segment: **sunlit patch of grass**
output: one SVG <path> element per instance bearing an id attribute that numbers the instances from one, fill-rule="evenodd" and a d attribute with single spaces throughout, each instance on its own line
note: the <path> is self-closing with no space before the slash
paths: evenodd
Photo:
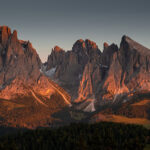
<path id="1" fill-rule="evenodd" d="M 122 116 L 114 115 L 109 115 L 112 117 L 109 117 L 109 121 L 118 122 L 120 122 L 130 124 L 140 124 L 145 125 L 146 124 L 150 124 L 150 120 L 143 118 L 130 118 Z"/>
<path id="2" fill-rule="evenodd" d="M 13 110 L 11 109 L 22 108 L 26 106 L 22 104 L 18 104 L 14 102 L 10 101 L 2 101 L 3 106 L 7 108 L 7 110 Z"/>
<path id="3" fill-rule="evenodd" d="M 97 116 L 96 114 L 97 122 L 99 121 L 103 121 L 114 122 L 118 123 L 133 124 L 137 124 L 142 125 L 147 128 L 150 129 L 150 120 L 149 120 L 145 118 L 129 118 L 124 116 L 116 115 L 108 115 L 98 114 Z"/>
<path id="4" fill-rule="evenodd" d="M 145 105 L 149 103 L 150 103 L 150 100 L 144 100 L 137 102 L 131 105 L 135 106 L 138 106 Z"/>

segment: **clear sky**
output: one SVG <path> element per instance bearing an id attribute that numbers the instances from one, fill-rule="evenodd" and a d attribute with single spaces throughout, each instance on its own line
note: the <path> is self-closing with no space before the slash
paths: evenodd
<path id="1" fill-rule="evenodd" d="M 81 38 L 84 39 L 88 38 L 96 42 L 100 49 L 102 50 L 103 46 L 103 42 L 108 42 L 110 44 L 114 42 L 119 45 L 122 35 L 126 34 L 135 40 L 147 47 L 150 48 L 150 0 L 0 0 L 0 25 L 5 25 L 9 26 L 12 30 L 16 29 L 18 32 L 19 39 L 26 40 L 30 40 L 40 56 L 43 62 L 46 61 L 47 57 L 50 53 L 52 48 L 56 45 L 58 45 L 66 50 L 70 50 L 73 44 L 76 40 Z"/>

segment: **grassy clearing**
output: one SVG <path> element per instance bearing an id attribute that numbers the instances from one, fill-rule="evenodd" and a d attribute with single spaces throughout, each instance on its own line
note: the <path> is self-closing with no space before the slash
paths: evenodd
<path id="1" fill-rule="evenodd" d="M 22 104 L 18 104 L 14 102 L 10 101 L 3 101 L 2 103 L 4 104 L 2 105 L 8 109 L 6 110 L 10 110 L 8 111 L 18 108 L 22 108 L 26 106 Z"/>
<path id="2" fill-rule="evenodd" d="M 110 118 L 109 121 L 117 122 L 131 124 L 139 124 L 146 125 L 150 125 L 150 120 L 143 118 L 130 118 L 122 116 L 115 115 L 111 115 L 111 118 L 109 117 Z"/>
<path id="3" fill-rule="evenodd" d="M 131 105 L 135 106 L 140 106 L 145 105 L 149 103 L 150 103 L 150 100 L 142 100 L 142 101 L 134 103 L 134 104 Z"/>
<path id="4" fill-rule="evenodd" d="M 112 122 L 120 123 L 129 124 L 135 124 L 142 125 L 148 129 L 150 129 L 150 120 L 143 118 L 129 118 L 124 116 L 116 115 L 107 115 L 99 114 L 97 115 L 96 116 L 97 122 L 101 121 Z"/>

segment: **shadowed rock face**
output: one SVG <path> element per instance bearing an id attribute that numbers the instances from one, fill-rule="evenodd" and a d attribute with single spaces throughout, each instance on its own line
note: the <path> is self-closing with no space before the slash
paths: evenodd
<path id="1" fill-rule="evenodd" d="M 84 41 L 84 40 L 80 39 L 75 42 L 71 51 L 63 52 L 63 56 L 59 57 L 54 57 L 59 60 L 63 60 L 62 63 L 58 63 L 54 66 L 57 68 L 54 75 L 54 79 L 58 79 L 59 81 L 58 83 L 62 86 L 67 90 L 69 91 L 72 96 L 72 100 L 76 102 L 84 101 L 92 97 L 96 97 L 97 99 L 97 93 L 101 93 L 99 91 L 102 86 L 105 79 L 111 62 L 113 58 L 113 54 L 118 51 L 118 47 L 114 44 L 108 46 L 108 44 L 104 44 L 104 51 L 102 54 L 95 42 L 88 40 L 88 39 Z M 49 62 L 56 62 L 52 59 L 48 59 L 47 64 L 49 64 Z M 51 54 L 49 58 L 53 56 L 53 50 Z M 47 68 L 49 68 L 49 65 L 47 65 Z"/>
<path id="2" fill-rule="evenodd" d="M 113 54 L 118 51 L 118 46 L 114 44 L 113 44 L 109 46 L 107 44 L 107 47 L 105 42 L 104 45 L 104 50 L 103 51 L 101 61 L 103 62 L 101 62 L 103 65 L 110 66 L 110 64 L 113 58 Z"/>
<path id="3" fill-rule="evenodd" d="M 137 91 L 142 91 L 146 90 L 149 91 L 150 87 L 150 50 L 144 47 L 138 43 L 126 36 L 123 36 L 119 49 L 117 45 L 113 44 L 109 46 L 107 43 L 104 43 L 104 49 L 102 54 L 96 44 L 89 40 L 85 40 L 85 41 L 81 39 L 76 42 L 73 46 L 72 51 L 63 52 L 63 57 L 56 58 L 60 60 L 64 59 L 61 64 L 55 64 L 56 70 L 54 76 L 61 82 L 57 82 L 61 85 L 61 84 L 62 80 L 64 84 L 65 85 L 69 83 L 76 88 L 72 88 L 68 86 L 64 86 L 65 89 L 69 90 L 73 100 L 77 102 L 83 102 L 94 97 L 96 100 L 94 105 L 98 107 L 103 104 L 117 101 L 121 96 L 128 95 Z"/>
<path id="4" fill-rule="evenodd" d="M 80 81 L 81 81 L 84 70 L 88 62 L 98 63 L 101 56 L 101 53 L 97 46 L 95 42 L 88 40 L 88 39 L 84 41 L 85 40 L 79 39 L 81 40 L 77 40 L 73 46 L 72 50 L 70 51 L 64 52 L 66 51 L 59 51 L 55 52 L 53 49 L 51 54 L 48 58 L 46 69 L 46 70 L 51 69 L 56 66 L 56 70 L 54 75 L 54 79 L 57 80 L 58 79 L 61 86 L 68 90 L 71 94 L 73 99 L 77 98 L 78 93 L 78 89 L 80 85 Z"/>
<path id="5" fill-rule="evenodd" d="M 144 47 L 126 36 L 123 36 L 120 46 L 120 49 L 115 53 L 114 53 L 112 61 L 108 71 L 108 74 L 102 87 L 102 89 L 106 90 L 106 99 L 111 97 L 112 101 L 117 101 L 117 97 L 120 98 L 120 96 L 125 94 L 129 95 L 132 93 L 136 92 L 149 91 L 150 87 L 150 72 L 149 68 L 150 64 L 150 50 Z M 104 98 L 105 97 L 103 94 L 102 98 Z"/>
<path id="6" fill-rule="evenodd" d="M 46 70 L 48 70 L 58 65 L 62 64 L 65 58 L 65 51 L 59 47 L 57 46 L 55 46 L 53 50 L 52 48 L 52 51 L 51 55 L 48 56 L 47 66 Z"/>

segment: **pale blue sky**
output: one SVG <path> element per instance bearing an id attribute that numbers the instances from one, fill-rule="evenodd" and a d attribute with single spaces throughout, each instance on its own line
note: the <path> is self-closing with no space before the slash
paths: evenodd
<path id="1" fill-rule="evenodd" d="M 52 48 L 56 45 L 58 45 L 66 50 L 70 50 L 73 44 L 76 40 L 81 38 L 84 39 L 88 38 L 96 42 L 100 49 L 102 50 L 103 46 L 103 42 L 107 41 L 110 45 L 113 42 L 119 45 L 122 35 L 126 34 L 135 40 L 147 47 L 150 48 L 150 0 L 31 0 L 1 0 L 0 11 L 0 25 L 6 25 L 13 29 L 17 29 L 19 38 L 23 40 L 30 40 L 40 56 L 42 61 L 46 61 L 47 57 L 50 53 Z"/>

